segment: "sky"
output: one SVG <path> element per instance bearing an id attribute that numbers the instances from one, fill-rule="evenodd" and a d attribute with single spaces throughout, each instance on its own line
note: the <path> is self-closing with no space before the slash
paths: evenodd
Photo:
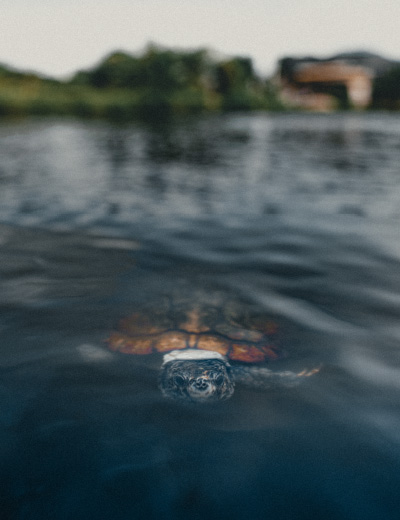
<path id="1" fill-rule="evenodd" d="M 61 78 L 67 78 L 78 70 L 92 67 L 109 53 L 119 50 L 140 54 L 150 42 L 170 48 L 189 49 L 208 48 L 227 56 L 236 55 L 251 57 L 258 72 L 266 77 L 276 70 L 277 60 L 285 56 L 329 56 L 343 51 L 366 50 L 400 61 L 400 0 L 394 0 L 5 0 L 1 0 L 0 15 L 0 63 L 15 67 Z"/>

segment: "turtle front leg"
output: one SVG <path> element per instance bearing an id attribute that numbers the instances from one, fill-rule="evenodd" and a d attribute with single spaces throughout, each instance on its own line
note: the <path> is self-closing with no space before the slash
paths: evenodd
<path id="1" fill-rule="evenodd" d="M 301 383 L 305 377 L 309 377 L 319 372 L 320 367 L 309 370 L 305 369 L 297 373 L 290 371 L 275 372 L 265 367 L 255 366 L 242 366 L 244 365 L 231 367 L 235 382 L 240 383 L 253 388 L 263 388 L 268 389 L 276 387 L 294 387 Z"/>
<path id="2" fill-rule="evenodd" d="M 318 367 L 310 370 L 305 369 L 295 375 L 297 375 L 297 377 L 308 377 L 313 375 L 319 372 L 321 368 L 322 367 Z"/>

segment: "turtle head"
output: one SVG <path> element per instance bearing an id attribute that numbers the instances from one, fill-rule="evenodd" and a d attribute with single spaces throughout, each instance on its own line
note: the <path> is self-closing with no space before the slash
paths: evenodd
<path id="1" fill-rule="evenodd" d="M 173 360 L 168 362 L 163 365 L 160 379 L 160 387 L 162 392 L 165 396 L 177 399 L 198 402 L 207 402 L 227 399 L 232 396 L 234 389 L 234 385 L 230 370 L 229 363 L 219 359 L 203 359 L 201 360 Z"/>

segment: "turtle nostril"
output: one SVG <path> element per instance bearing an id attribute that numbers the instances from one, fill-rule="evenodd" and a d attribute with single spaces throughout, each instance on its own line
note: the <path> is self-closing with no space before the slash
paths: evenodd
<path id="1" fill-rule="evenodd" d="M 208 381 L 206 379 L 202 378 L 197 378 L 195 384 L 197 388 L 202 389 L 207 388 L 208 384 Z"/>

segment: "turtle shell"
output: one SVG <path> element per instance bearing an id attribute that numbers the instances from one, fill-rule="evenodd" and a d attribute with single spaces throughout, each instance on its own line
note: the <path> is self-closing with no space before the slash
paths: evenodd
<path id="1" fill-rule="evenodd" d="M 156 352 L 165 353 L 173 350 L 194 349 L 205 350 L 217 352 L 231 360 L 249 363 L 257 363 L 278 358 L 279 351 L 270 339 L 276 333 L 276 327 L 273 322 L 263 319 L 251 320 L 244 328 L 231 319 L 222 318 L 214 309 L 201 310 L 193 309 L 175 315 L 173 319 L 166 314 L 162 313 L 145 314 L 135 313 L 120 322 L 118 331 L 113 332 L 107 340 L 109 346 L 112 350 L 135 355 L 146 355 Z"/>

